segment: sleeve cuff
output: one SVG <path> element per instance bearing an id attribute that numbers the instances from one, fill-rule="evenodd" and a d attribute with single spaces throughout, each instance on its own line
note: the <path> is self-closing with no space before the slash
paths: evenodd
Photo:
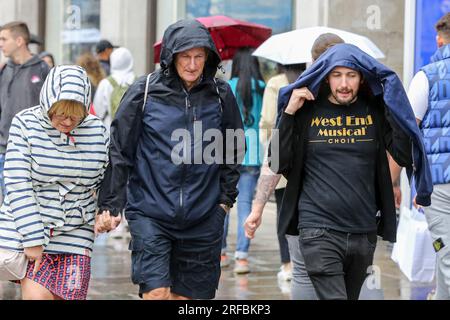
<path id="1" fill-rule="evenodd" d="M 421 196 L 417 195 L 416 198 L 416 203 L 419 205 L 426 207 L 431 205 L 431 200 L 430 196 Z"/>
<path id="2" fill-rule="evenodd" d="M 100 207 L 98 211 L 97 215 L 101 215 L 103 212 L 104 211 L 110 211 L 110 214 L 115 217 L 117 217 L 122 211 L 122 209 L 114 208 Z"/>
<path id="3" fill-rule="evenodd" d="M 26 237 L 23 241 L 23 247 L 25 248 L 29 248 L 39 246 L 43 246 L 45 243 L 45 238 L 43 234 L 42 236 L 34 237 L 30 237 L 30 239 L 26 239 Z"/>
<path id="4" fill-rule="evenodd" d="M 219 200 L 219 204 L 223 204 L 230 208 L 232 208 L 234 203 L 231 201 L 223 197 L 222 197 L 220 201 Z"/>

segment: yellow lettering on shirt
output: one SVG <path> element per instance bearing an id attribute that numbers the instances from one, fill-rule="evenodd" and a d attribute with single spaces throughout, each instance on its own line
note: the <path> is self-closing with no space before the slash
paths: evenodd
<path id="1" fill-rule="evenodd" d="M 311 126 L 319 128 L 317 137 L 323 139 L 318 141 L 326 141 L 330 144 L 353 144 L 357 142 L 364 142 L 373 141 L 370 139 L 364 139 L 368 133 L 368 127 L 373 125 L 373 119 L 371 115 L 366 116 L 368 117 L 342 116 L 332 118 L 316 117 L 312 119 Z"/>

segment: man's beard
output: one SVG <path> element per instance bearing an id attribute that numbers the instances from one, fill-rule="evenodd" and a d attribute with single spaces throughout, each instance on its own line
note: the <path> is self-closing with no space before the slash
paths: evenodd
<path id="1" fill-rule="evenodd" d="M 356 102 L 357 95 L 353 94 L 353 91 L 349 91 L 349 92 L 351 95 L 350 99 L 345 101 L 338 98 L 337 91 L 336 95 L 334 92 L 331 93 L 335 100 L 340 105 L 344 105 L 348 106 L 354 102 L 355 100 Z"/>

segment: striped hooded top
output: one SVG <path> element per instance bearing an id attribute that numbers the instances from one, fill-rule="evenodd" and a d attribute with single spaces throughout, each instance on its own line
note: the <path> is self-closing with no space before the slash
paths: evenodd
<path id="1" fill-rule="evenodd" d="M 44 245 L 46 254 L 62 253 L 77 254 L 90 256 L 93 244 L 96 203 L 93 195 L 101 182 L 108 160 L 109 137 L 105 127 L 97 117 L 89 115 L 68 136 L 52 127 L 48 112 L 54 103 L 61 100 L 72 100 L 80 102 L 88 109 L 90 102 L 90 84 L 85 70 L 77 66 L 58 66 L 51 70 L 43 86 L 40 96 L 40 105 L 23 111 L 15 116 L 12 122 L 7 149 L 4 172 L 6 191 L 6 196 L 0 211 L 0 247 L 20 251 L 25 247 Z"/>

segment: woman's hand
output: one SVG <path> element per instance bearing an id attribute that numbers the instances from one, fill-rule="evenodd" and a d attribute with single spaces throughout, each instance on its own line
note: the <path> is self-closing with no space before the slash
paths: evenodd
<path id="1" fill-rule="evenodd" d="M 35 264 L 33 272 L 33 276 L 38 272 L 40 265 L 42 261 L 42 257 L 44 249 L 44 247 L 42 246 L 36 246 L 34 247 L 24 248 L 24 251 L 25 255 L 30 262 L 35 262 Z"/>
<path id="2" fill-rule="evenodd" d="M 94 229 L 96 235 L 100 233 L 103 233 L 111 231 L 117 228 L 121 221 L 121 215 L 120 213 L 117 217 L 111 216 L 111 215 L 109 210 L 104 210 L 101 214 L 97 214 Z"/>

